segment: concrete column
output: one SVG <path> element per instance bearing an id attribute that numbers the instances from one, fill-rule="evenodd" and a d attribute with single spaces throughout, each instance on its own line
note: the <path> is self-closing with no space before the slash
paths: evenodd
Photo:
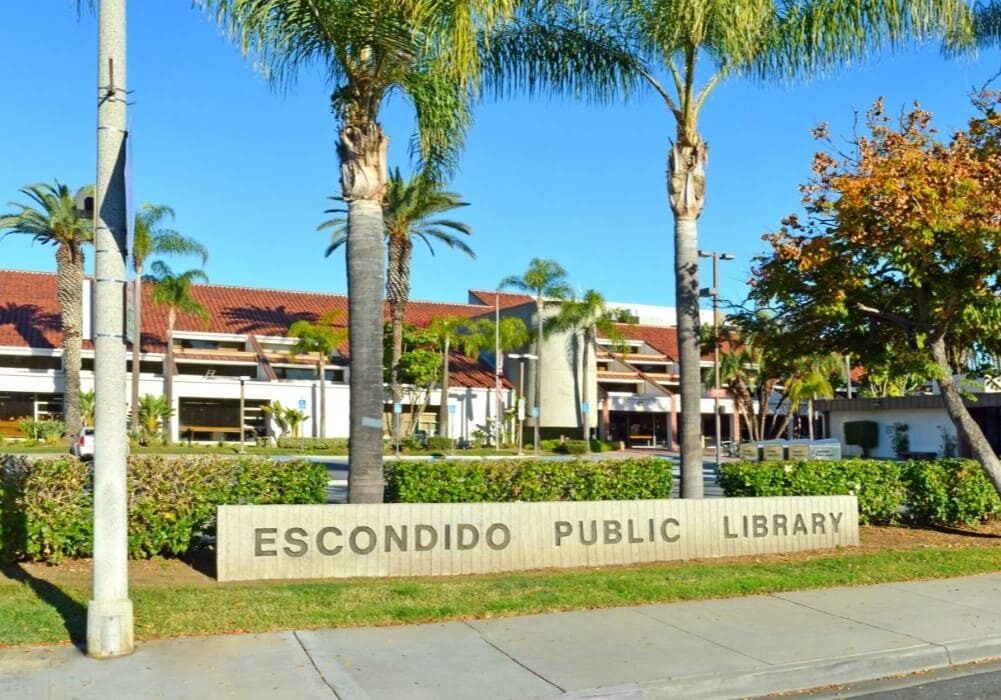
<path id="1" fill-rule="evenodd" d="M 128 593 L 126 458 L 125 362 L 123 297 L 126 280 L 124 255 L 126 232 L 125 153 L 126 125 L 126 73 L 125 0 L 100 0 L 99 7 L 97 176 L 95 206 L 95 377 L 94 542 L 92 596 L 87 609 L 87 655 L 107 659 L 132 653 L 134 646 L 133 606 Z"/>

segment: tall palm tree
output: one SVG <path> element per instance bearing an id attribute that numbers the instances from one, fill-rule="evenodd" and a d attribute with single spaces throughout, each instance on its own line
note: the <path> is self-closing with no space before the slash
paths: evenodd
<path id="1" fill-rule="evenodd" d="M 563 303 L 557 316 L 553 317 L 549 325 L 552 330 L 570 331 L 575 353 L 575 363 L 582 377 L 580 382 L 581 390 L 578 414 L 582 430 L 582 438 L 587 444 L 588 452 L 590 447 L 589 364 L 591 350 L 596 347 L 597 335 L 601 333 L 613 340 L 620 339 L 621 333 L 616 325 L 614 313 L 606 306 L 604 295 L 593 289 L 588 289 L 578 298 L 571 299 Z"/>
<path id="2" fill-rule="evenodd" d="M 669 149 L 667 187 L 674 224 L 674 264 L 681 387 L 681 496 L 702 498 L 703 492 L 701 431 L 697 220 L 703 209 L 706 187 L 707 146 L 699 130 L 699 117 L 710 93 L 726 79 L 735 75 L 786 80 L 839 68 L 883 46 L 900 44 L 903 39 L 945 32 L 954 44 L 969 40 L 971 24 L 967 3 L 962 0 L 807 0 L 779 3 L 769 0 L 608 0 L 578 3 L 568 11 L 549 11 L 503 27 L 486 43 L 488 81 L 500 95 L 515 89 L 548 94 L 554 90 L 602 101 L 641 87 L 654 91 L 675 121 L 675 133 Z"/>
<path id="3" fill-rule="evenodd" d="M 319 419 L 319 437 L 324 439 L 326 422 L 325 371 L 326 362 L 331 355 L 347 337 L 342 329 L 335 327 L 337 316 L 336 311 L 330 311 L 322 316 L 317 324 L 304 319 L 294 322 L 289 329 L 289 336 L 298 339 L 291 352 L 293 356 L 303 353 L 315 353 L 317 361 L 316 370 L 319 383 L 320 402 Z"/>
<path id="4" fill-rule="evenodd" d="M 514 288 L 533 295 L 535 302 L 536 328 L 535 339 L 535 354 L 537 358 L 534 379 L 534 406 L 539 414 L 532 417 L 536 448 L 538 447 L 538 439 L 542 416 L 542 400 L 543 348 L 545 336 L 544 319 L 546 304 L 558 303 L 567 299 L 572 292 L 566 278 L 566 270 L 555 261 L 533 258 L 530 262 L 527 270 L 521 277 L 511 276 L 504 278 L 500 283 L 499 288 Z"/>
<path id="5" fill-rule="evenodd" d="M 143 203 L 135 216 L 132 255 L 134 275 L 133 284 L 134 335 L 132 346 L 131 411 L 131 429 L 135 434 L 140 428 L 138 412 L 135 407 L 139 406 L 142 318 L 142 281 L 146 261 L 153 255 L 195 255 L 200 257 L 203 266 L 208 260 L 208 251 L 201 243 L 174 230 L 161 226 L 166 219 L 174 220 L 175 211 L 170 206 Z"/>
<path id="6" fill-rule="evenodd" d="M 83 188 L 74 194 L 66 185 L 56 181 L 51 184 L 43 183 L 26 186 L 19 191 L 30 200 L 28 204 L 9 202 L 15 210 L 0 216 L 0 231 L 5 231 L 4 235 L 16 234 L 31 235 L 34 241 L 56 247 L 57 283 L 57 297 L 60 308 L 60 322 L 62 334 L 64 393 L 64 416 L 68 433 L 74 435 L 81 429 L 80 381 L 82 337 L 84 254 L 83 245 L 93 242 L 93 221 L 79 217 L 75 208 L 75 200 L 92 192 L 92 188 Z"/>
<path id="7" fill-rule="evenodd" d="M 192 296 L 192 285 L 196 282 L 208 282 L 208 276 L 200 269 L 191 269 L 181 273 L 174 273 L 163 261 L 157 260 L 151 264 L 151 274 L 144 275 L 143 280 L 152 284 L 151 300 L 155 304 L 166 307 L 168 319 L 167 342 L 167 356 L 165 372 L 165 394 L 168 406 L 173 407 L 173 334 L 176 324 L 178 312 L 188 313 L 207 321 L 209 317 L 208 310 Z M 169 429 L 167 439 L 172 439 Z"/>
<path id="8" fill-rule="evenodd" d="M 833 377 L 844 375 L 844 367 L 841 355 L 837 353 L 821 354 L 796 359 L 793 363 L 792 372 L 785 382 L 785 399 L 789 402 L 785 420 L 777 432 L 778 437 L 784 432 L 793 415 L 797 414 L 801 403 L 805 400 L 807 404 L 808 430 L 809 439 L 814 439 L 814 417 L 813 402 L 815 398 L 831 398 L 834 394 Z"/>
<path id="9" fill-rule="evenodd" d="M 417 125 L 416 143 L 423 169 L 435 181 L 453 168 L 470 120 L 470 95 L 480 68 L 478 45 L 479 33 L 511 15 L 519 0 L 457 0 L 449 3 L 406 0 L 201 0 L 237 38 L 245 52 L 255 54 L 278 82 L 290 81 L 301 67 L 320 65 L 334 86 L 330 102 L 338 125 L 337 151 L 341 169 L 341 192 L 348 209 L 347 268 L 351 357 L 350 390 L 350 501 L 355 502 L 381 502 L 383 497 L 382 446 L 383 234 L 383 199 L 387 185 L 388 140 L 380 123 L 381 108 L 390 94 L 404 95 L 414 107 Z"/>
<path id="10" fill-rule="evenodd" d="M 387 258 L 386 298 L 390 308 L 392 335 L 390 370 L 392 401 L 396 403 L 402 402 L 402 388 L 400 380 L 400 361 L 403 349 L 403 328 L 406 305 L 410 296 L 411 263 L 414 238 L 422 240 L 434 256 L 433 240 L 475 258 L 475 253 L 457 234 L 472 235 L 471 227 L 461 222 L 437 217 L 459 207 L 468 206 L 458 194 L 442 189 L 442 185 L 423 175 L 418 175 L 406 182 L 397 167 L 390 175 L 383 203 L 383 209 Z M 322 223 L 318 229 L 332 228 L 331 238 L 325 254 L 329 256 L 348 241 L 348 227 L 346 218 L 338 217 Z M 394 414 L 394 433 L 399 434 L 399 414 Z M 330 209 L 325 213 L 348 213 L 343 209 Z M 330 197 L 336 201 L 343 201 L 343 197 Z"/>

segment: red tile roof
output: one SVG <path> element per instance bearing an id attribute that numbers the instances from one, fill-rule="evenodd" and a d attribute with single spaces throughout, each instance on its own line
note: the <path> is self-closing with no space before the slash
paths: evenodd
<path id="1" fill-rule="evenodd" d="M 505 292 L 499 292 L 492 290 L 469 290 L 468 295 L 471 304 L 481 304 L 489 307 L 492 309 L 499 305 L 502 310 L 535 303 L 534 299 L 531 295 Z"/>
<path id="2" fill-rule="evenodd" d="M 290 325 L 300 319 L 315 321 L 331 310 L 338 313 L 339 326 L 346 328 L 348 312 L 347 295 L 339 295 L 205 284 L 192 286 L 192 296 L 208 310 L 208 321 L 184 312 L 178 315 L 175 329 L 179 331 L 285 336 Z M 59 308 L 56 296 L 57 276 L 51 273 L 0 270 L 0 346 L 43 348 L 59 348 L 62 342 Z M 424 327 L 437 317 L 451 315 L 472 318 L 489 313 L 492 308 L 474 304 L 454 304 L 411 300 L 406 307 L 405 322 Z M 163 353 L 166 349 L 167 310 L 151 301 L 151 285 L 143 284 L 142 347 L 144 352 Z M 477 369 L 477 363 L 452 357 L 451 363 L 455 368 L 452 383 L 459 386 L 493 386 L 492 371 Z M 346 341 L 339 350 L 346 358 L 349 349 Z M 390 310 L 386 304 L 384 314 L 388 320 Z"/>

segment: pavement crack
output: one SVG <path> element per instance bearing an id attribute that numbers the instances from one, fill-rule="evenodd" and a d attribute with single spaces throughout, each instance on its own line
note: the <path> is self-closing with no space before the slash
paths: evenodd
<path id="1" fill-rule="evenodd" d="M 649 614 L 644 609 L 636 608 L 635 612 L 663 625 L 702 640 L 713 645 L 769 666 L 775 665 L 766 659 L 760 658 L 739 649 L 726 645 L 690 630 L 659 618 Z"/>
<path id="2" fill-rule="evenodd" d="M 295 639 L 317 674 L 322 681 L 330 690 L 334 698 L 340 699 L 340 697 L 334 688 L 320 669 L 312 655 L 304 644 L 297 631 L 293 631 L 292 633 Z"/>
<path id="3" fill-rule="evenodd" d="M 859 625 L 863 625 L 875 629 L 891 634 L 909 638 L 915 641 L 926 645 L 940 647 L 948 649 L 941 644 L 898 630 L 885 627 L 853 617 L 803 603 L 803 602 L 784 597 L 780 594 L 770 594 L 769 597 L 799 606 L 812 611 L 816 612 Z"/>
<path id="4" fill-rule="evenodd" d="M 566 689 L 546 678 L 513 656 L 486 637 L 481 630 L 464 620 L 462 623 L 475 632 L 482 641 L 515 664 L 545 683 L 551 686 L 561 693 L 567 693 Z"/>

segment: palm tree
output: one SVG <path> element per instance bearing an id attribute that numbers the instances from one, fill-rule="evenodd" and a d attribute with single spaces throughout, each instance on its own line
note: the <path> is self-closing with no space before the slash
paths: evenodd
<path id="1" fill-rule="evenodd" d="M 173 350 L 173 335 L 178 313 L 182 312 L 194 315 L 206 321 L 209 317 L 208 310 L 191 295 L 192 285 L 196 282 L 207 282 L 208 278 L 201 269 L 193 269 L 180 273 L 174 273 L 163 261 L 157 260 L 151 264 L 151 274 L 144 275 L 143 280 L 153 285 L 151 299 L 154 304 L 166 307 L 168 316 L 167 347 L 167 356 L 165 373 L 165 394 L 168 406 L 173 407 L 173 375 L 174 371 Z M 171 431 L 168 430 L 167 438 L 171 440 Z"/>
<path id="2" fill-rule="evenodd" d="M 75 436 L 81 428 L 80 384 L 82 336 L 84 255 L 83 246 L 93 241 L 93 221 L 77 216 L 74 201 L 92 192 L 92 188 L 83 188 L 74 194 L 66 185 L 56 181 L 52 184 L 43 183 L 26 186 L 19 191 L 31 201 L 27 205 L 10 201 L 9 206 L 16 207 L 15 211 L 0 215 L 0 230 L 7 230 L 4 235 L 17 234 L 31 235 L 34 242 L 56 246 L 57 281 L 57 297 L 60 308 L 60 320 L 62 335 L 64 391 L 64 416 L 68 433 Z"/>
<path id="3" fill-rule="evenodd" d="M 924 37 L 943 30 L 955 44 L 968 40 L 971 26 L 969 11 L 964 0 L 888 0 L 884 2 L 815 0 L 779 4 L 771 0 L 695 0 L 687 2 L 647 0 L 606 0 L 602 3 L 581 3 L 576 10 L 549 12 L 504 26 L 488 41 L 485 63 L 489 81 L 499 95 L 515 89 L 548 94 L 554 90 L 606 102 L 640 87 L 652 90 L 661 100 L 675 121 L 675 137 L 669 148 L 667 188 L 674 221 L 675 296 L 681 382 L 681 496 L 702 498 L 703 492 L 701 431 L 697 220 L 703 209 L 706 185 L 707 146 L 699 131 L 699 117 L 710 93 L 731 75 L 786 80 L 838 68 L 884 45 L 893 46 L 908 37 Z"/>
<path id="4" fill-rule="evenodd" d="M 480 67 L 478 45 L 480 32 L 511 16 L 519 0 L 462 0 L 444 3 L 413 0 L 289 0 L 201 0 L 238 39 L 245 53 L 255 53 L 277 82 L 289 82 L 301 67 L 319 64 L 334 86 L 330 102 L 338 125 L 338 156 L 341 168 L 341 192 L 348 209 L 347 267 L 351 356 L 350 392 L 350 501 L 355 502 L 383 502 L 382 447 L 383 360 L 382 243 L 384 232 L 382 201 L 387 185 L 388 140 L 379 121 L 382 106 L 390 94 L 402 95 L 413 103 L 417 124 L 416 144 L 423 170 L 435 181 L 453 168 L 470 120 L 471 92 Z"/>
<path id="5" fill-rule="evenodd" d="M 160 226 L 167 219 L 174 219 L 175 215 L 174 210 L 168 206 L 143 203 L 136 214 L 134 221 L 134 237 L 132 245 L 132 255 L 134 275 L 133 284 L 134 335 L 132 343 L 131 414 L 131 430 L 136 433 L 139 429 L 139 416 L 136 408 L 139 404 L 142 319 L 142 281 L 146 260 L 152 255 L 198 255 L 203 265 L 208 261 L 208 250 L 193 238 L 187 237 L 172 229 Z"/>
<path id="6" fill-rule="evenodd" d="M 814 419 L 813 402 L 816 397 L 827 398 L 833 397 L 834 393 L 832 378 L 845 374 L 841 355 L 837 353 L 822 354 L 800 358 L 793 362 L 793 371 L 785 382 L 785 391 L 788 407 L 785 420 L 776 434 L 782 435 L 793 415 L 797 414 L 800 405 L 803 400 L 807 401 L 808 432 L 809 439 L 814 439 Z"/>
<path id="7" fill-rule="evenodd" d="M 432 179 L 419 175 L 405 182 L 398 168 L 390 176 L 383 203 L 384 224 L 388 255 L 387 263 L 386 298 L 390 308 L 392 335 L 390 378 L 393 403 L 402 402 L 402 388 L 399 376 L 403 344 L 403 327 L 406 305 L 410 296 L 411 263 L 414 238 L 422 240 L 434 256 L 432 239 L 475 258 L 475 253 L 457 234 L 472 235 L 471 227 L 461 222 L 436 217 L 459 207 L 468 206 L 457 193 L 446 191 Z M 325 254 L 329 256 L 348 241 L 347 219 L 340 217 L 323 222 L 318 229 L 333 228 L 331 238 Z M 399 414 L 394 414 L 394 435 L 399 433 Z M 345 209 L 330 209 L 325 213 L 346 213 Z M 343 197 L 330 197 L 336 201 L 343 201 Z"/>
<path id="8" fill-rule="evenodd" d="M 613 340 L 621 339 L 621 333 L 615 324 L 615 315 L 607 308 L 603 294 L 593 289 L 588 289 L 578 298 L 568 300 L 561 305 L 558 315 L 550 320 L 550 329 L 570 331 L 575 353 L 575 365 L 579 366 L 582 377 L 581 384 L 580 406 L 578 412 L 582 428 L 582 439 L 586 442 L 588 452 L 590 448 L 589 412 L 583 407 L 589 406 L 589 358 L 591 349 L 595 347 L 599 332 Z M 579 354 L 580 360 L 578 365 L 577 358 Z"/>
<path id="9" fill-rule="evenodd" d="M 566 271 L 556 261 L 533 258 L 530 262 L 527 270 L 521 277 L 511 276 L 504 278 L 498 288 L 513 288 L 532 294 L 535 300 L 536 321 L 535 354 L 537 358 L 534 380 L 534 405 L 539 414 L 532 417 L 535 436 L 535 445 L 538 450 L 539 429 L 542 417 L 541 409 L 543 361 L 543 347 L 545 335 L 544 322 L 544 308 L 547 303 L 558 303 L 566 299 L 571 293 L 570 287 L 566 280 Z"/>
<path id="10" fill-rule="evenodd" d="M 297 343 L 293 347 L 290 353 L 294 356 L 303 353 L 315 353 L 317 358 L 316 370 L 319 383 L 320 398 L 319 425 L 319 438 L 325 438 L 326 410 L 325 385 L 325 365 L 327 360 L 345 339 L 345 333 L 334 325 L 337 318 L 337 311 L 330 311 L 320 318 L 319 323 L 315 324 L 303 319 L 295 322 L 289 327 L 289 336 L 297 339 Z"/>

